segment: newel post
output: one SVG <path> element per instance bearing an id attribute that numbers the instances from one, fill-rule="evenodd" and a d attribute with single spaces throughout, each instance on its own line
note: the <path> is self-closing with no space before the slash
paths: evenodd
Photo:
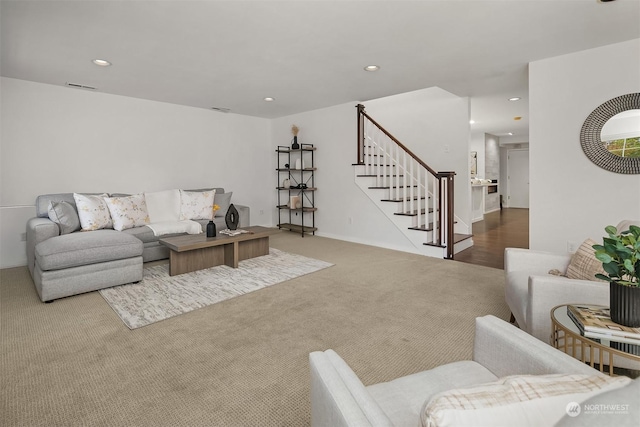
<path id="1" fill-rule="evenodd" d="M 438 172 L 438 177 L 441 182 L 440 188 L 441 194 L 439 198 L 440 208 L 440 239 L 446 243 L 446 259 L 454 259 L 454 180 L 455 172 L 448 171 L 450 172 Z M 444 198 L 442 197 L 442 193 L 444 193 Z"/>

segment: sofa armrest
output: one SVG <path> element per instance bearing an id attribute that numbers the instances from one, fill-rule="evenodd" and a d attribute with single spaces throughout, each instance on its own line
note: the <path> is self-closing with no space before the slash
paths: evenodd
<path id="1" fill-rule="evenodd" d="M 562 276 L 546 275 L 531 275 L 528 280 L 528 296 L 526 332 L 549 344 L 551 333 L 551 325 L 550 312 L 553 307 L 563 304 L 570 304 L 575 303 L 609 305 L 609 283 L 602 281 L 594 281 L 571 279 Z"/>
<path id="2" fill-rule="evenodd" d="M 556 269 L 565 272 L 571 260 L 571 254 L 560 254 L 548 252 L 517 248 L 506 248 L 504 255 L 504 269 L 506 273 L 514 271 L 527 271 L 533 274 L 547 274 L 551 269 Z"/>
<path id="3" fill-rule="evenodd" d="M 599 372 L 555 348 L 531 336 L 515 326 L 493 316 L 490 315 L 476 318 L 476 325 L 473 356 L 473 360 L 481 364 L 498 377 L 521 374 L 531 374 L 535 375 L 544 374 L 569 373 L 595 375 Z"/>
<path id="4" fill-rule="evenodd" d="M 235 209 L 236 208 L 238 212 L 239 220 L 238 227 L 241 228 L 250 226 L 250 208 L 247 206 L 234 204 Z"/>
<path id="5" fill-rule="evenodd" d="M 35 262 L 35 246 L 39 243 L 48 239 L 60 235 L 59 225 L 47 218 L 34 217 L 28 220 L 26 228 L 26 237 L 27 259 L 28 267 L 32 275 L 34 270 Z"/>
<path id="6" fill-rule="evenodd" d="M 352 426 L 374 426 L 389 427 L 393 425 L 377 403 L 369 394 L 365 387 L 347 364 L 334 351 L 329 349 L 324 352 L 313 352 L 309 355 L 311 378 L 311 426 L 320 426 L 345 427 Z"/>

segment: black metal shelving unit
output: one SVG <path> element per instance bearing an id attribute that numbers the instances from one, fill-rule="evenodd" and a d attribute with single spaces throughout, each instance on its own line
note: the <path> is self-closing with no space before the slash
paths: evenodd
<path id="1" fill-rule="evenodd" d="M 300 233 L 303 238 L 306 233 L 315 234 L 315 213 L 317 209 L 315 205 L 315 174 L 314 153 L 316 149 L 312 144 L 300 144 L 300 148 L 294 149 L 288 146 L 278 146 L 276 150 L 278 159 L 277 177 L 278 181 L 277 187 L 278 199 L 278 228 Z M 300 202 L 300 206 L 291 206 L 292 196 L 297 196 Z M 290 181 L 288 189 L 284 184 L 285 179 Z M 281 199 L 286 196 L 286 200 Z"/>

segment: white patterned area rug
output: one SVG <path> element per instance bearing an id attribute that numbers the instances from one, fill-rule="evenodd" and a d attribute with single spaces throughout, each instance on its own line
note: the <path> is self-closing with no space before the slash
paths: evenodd
<path id="1" fill-rule="evenodd" d="M 123 285 L 100 290 L 102 296 L 130 329 L 134 329 L 263 288 L 329 267 L 334 264 L 270 248 L 270 254 L 242 261 L 237 269 L 223 265 L 189 273 L 169 277 L 168 264 L 158 265 L 144 269 L 142 281 L 136 284 Z"/>

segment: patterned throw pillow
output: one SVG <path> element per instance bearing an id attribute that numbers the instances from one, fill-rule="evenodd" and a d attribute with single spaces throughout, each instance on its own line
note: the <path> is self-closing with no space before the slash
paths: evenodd
<path id="1" fill-rule="evenodd" d="M 88 231 L 106 228 L 112 228 L 112 222 L 109 210 L 104 199 L 108 195 L 105 193 L 98 195 L 85 195 L 74 193 L 74 197 L 81 226 L 83 231 Z"/>
<path id="2" fill-rule="evenodd" d="M 213 207 L 216 190 L 196 192 L 180 190 L 181 204 L 180 220 L 195 220 L 199 219 L 206 220 L 213 220 Z"/>
<path id="3" fill-rule="evenodd" d="M 113 197 L 104 199 L 108 207 L 113 223 L 113 229 L 120 231 L 126 229 L 143 226 L 149 223 L 149 218 L 144 194 L 138 194 L 125 197 Z"/>
<path id="4" fill-rule="evenodd" d="M 632 380 L 627 377 L 610 377 L 603 375 L 566 374 L 551 374 L 549 375 L 525 375 L 504 377 L 494 382 L 463 388 L 449 390 L 434 396 L 424 404 L 421 413 L 422 426 L 426 427 L 503 425 L 508 426 L 530 426 L 553 425 L 566 414 L 571 404 L 577 405 L 593 396 L 628 385 Z"/>
<path id="5" fill-rule="evenodd" d="M 49 203 L 48 212 L 49 217 L 53 222 L 57 223 L 60 229 L 60 234 L 68 234 L 80 230 L 81 227 L 78 215 L 75 209 L 71 203 L 64 201 Z"/>
<path id="6" fill-rule="evenodd" d="M 597 243 L 591 239 L 586 239 L 580 246 L 572 257 L 566 273 L 566 278 L 595 281 L 602 281 L 594 276 L 598 273 L 606 274 L 600 261 L 595 257 L 595 250 L 591 247 Z"/>

